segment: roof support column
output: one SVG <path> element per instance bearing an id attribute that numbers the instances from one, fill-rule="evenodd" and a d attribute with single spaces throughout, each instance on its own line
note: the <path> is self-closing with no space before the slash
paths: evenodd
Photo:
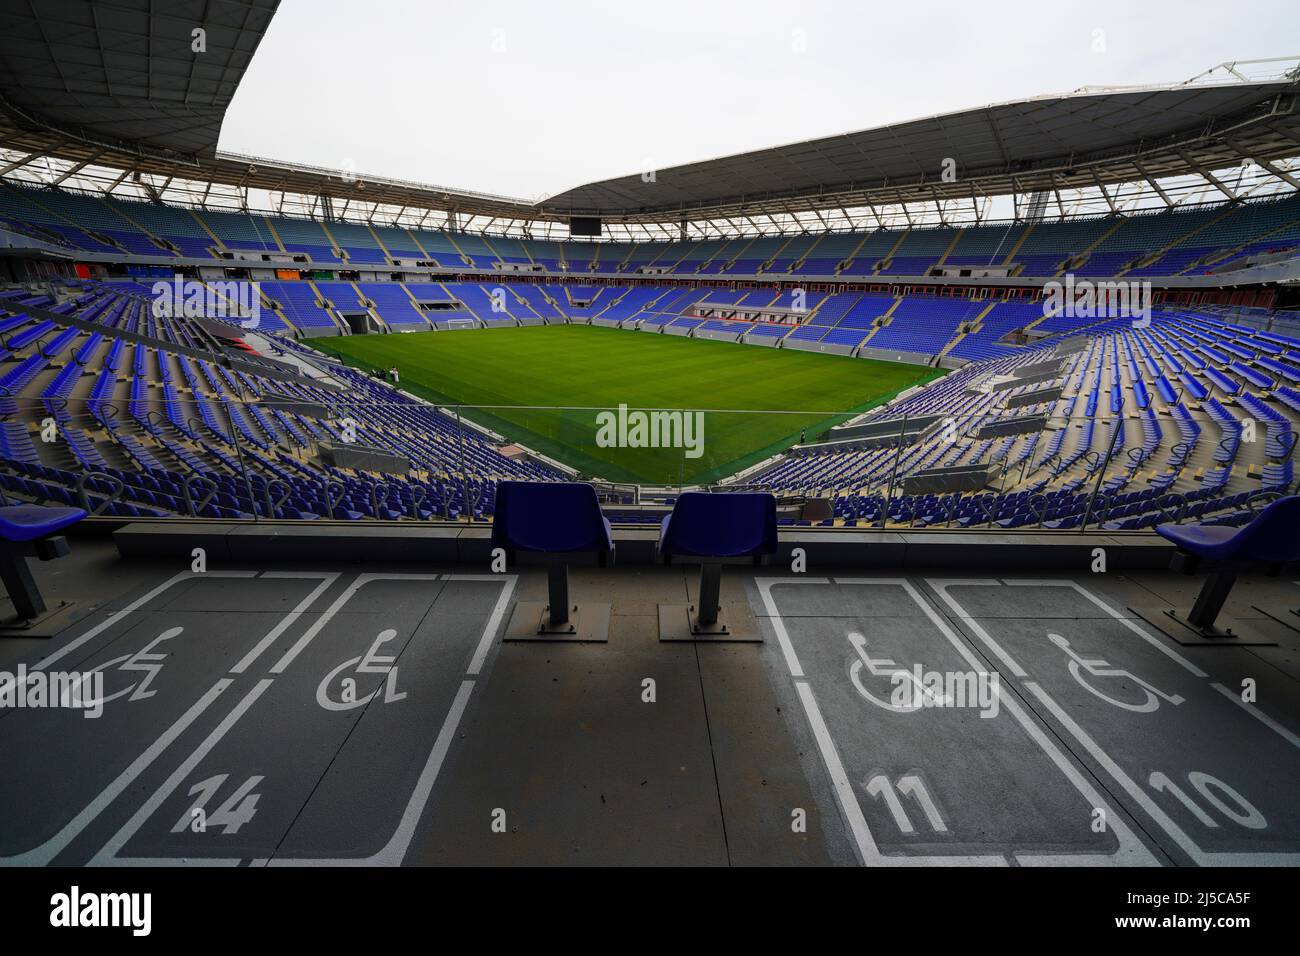
<path id="1" fill-rule="evenodd" d="M 1231 201 L 1238 201 L 1240 197 L 1211 173 L 1190 159 L 1183 151 L 1179 150 L 1177 154 L 1188 166 L 1222 193 Z"/>
<path id="2" fill-rule="evenodd" d="M 1300 190 L 1300 182 L 1286 170 L 1281 169 L 1267 160 L 1252 159 L 1243 150 L 1234 143 L 1230 143 L 1243 159 L 1248 159 L 1274 177 L 1281 180 Z"/>
<path id="3" fill-rule="evenodd" d="M 1090 171 L 1094 182 L 1108 206 L 1112 215 L 1118 215 L 1118 211 L 1115 204 L 1106 188 L 1101 182 L 1094 166 Z"/>
<path id="4" fill-rule="evenodd" d="M 1135 166 L 1144 179 L 1153 189 L 1166 204 L 1167 208 L 1173 208 L 1176 204 L 1159 184 L 1156 178 L 1152 177 L 1141 163 L 1135 160 Z"/>
<path id="5" fill-rule="evenodd" d="M 35 151 L 24 156 L 19 159 L 12 162 L 0 169 L 0 176 L 5 175 L 30 163 L 41 155 Z"/>

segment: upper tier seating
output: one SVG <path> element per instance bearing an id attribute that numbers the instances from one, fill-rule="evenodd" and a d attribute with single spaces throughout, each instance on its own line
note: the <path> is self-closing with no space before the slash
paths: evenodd
<path id="1" fill-rule="evenodd" d="M 318 221 L 210 209 L 192 210 L 5 182 L 0 188 L 0 218 L 37 239 L 112 257 L 166 262 L 178 256 L 201 259 L 221 258 L 223 250 L 305 256 L 312 268 L 384 267 L 391 259 L 490 272 L 512 263 L 556 275 L 633 275 L 648 266 L 669 268 L 676 275 L 898 277 L 929 274 L 936 266 L 1009 266 L 1026 276 L 1051 277 L 1075 259 L 1074 271 L 1083 276 L 1163 276 L 1212 271 L 1267 252 L 1300 248 L 1300 197 L 1292 196 L 1174 211 L 1025 224 L 898 229 L 795 236 L 628 243 L 556 242 L 335 221 Z"/>

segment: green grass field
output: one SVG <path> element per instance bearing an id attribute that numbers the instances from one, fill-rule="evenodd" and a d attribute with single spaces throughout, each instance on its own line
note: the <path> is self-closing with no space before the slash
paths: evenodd
<path id="1" fill-rule="evenodd" d="M 517 442 L 569 464 L 591 477 L 646 483 L 696 483 L 716 480 L 787 448 L 805 429 L 808 441 L 853 414 L 881 404 L 900 391 L 943 374 L 938 370 L 903 364 L 580 325 L 532 327 L 310 339 L 306 343 L 361 369 L 399 367 L 402 388 L 443 405 L 480 406 L 462 409 L 465 416 Z M 704 410 L 702 455 L 688 458 L 683 448 L 601 447 L 598 442 L 598 410 L 617 410 L 621 403 L 633 408 Z"/>

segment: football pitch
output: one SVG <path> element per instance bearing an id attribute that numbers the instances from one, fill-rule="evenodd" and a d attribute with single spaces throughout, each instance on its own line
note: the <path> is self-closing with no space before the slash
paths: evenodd
<path id="1" fill-rule="evenodd" d="M 362 370 L 399 368 L 401 388 L 437 404 L 461 406 L 460 414 L 510 439 L 578 469 L 583 475 L 621 482 L 691 484 L 717 480 L 786 449 L 804 434 L 809 442 L 836 423 L 886 401 L 899 392 L 944 374 L 940 370 L 905 364 L 582 325 L 563 325 L 309 339 L 305 342 Z M 623 431 L 610 424 L 622 404 L 630 410 L 685 410 L 703 415 L 682 420 L 682 447 L 629 447 L 653 440 L 655 428 L 639 436 L 634 414 Z"/>

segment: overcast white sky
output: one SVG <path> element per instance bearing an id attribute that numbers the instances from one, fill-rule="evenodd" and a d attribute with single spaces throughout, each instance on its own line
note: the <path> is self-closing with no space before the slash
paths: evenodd
<path id="1" fill-rule="evenodd" d="M 431 0 L 283 0 L 226 117 L 220 148 L 291 161 L 532 199 L 594 180 L 1003 101 L 1073 90 L 1084 85 L 1153 83 L 1182 80 L 1226 60 L 1300 55 L 1300 13 L 1296 0 L 1124 0 L 1100 2 L 1003 2 L 719 0 L 481 0 L 453 3 Z"/>

